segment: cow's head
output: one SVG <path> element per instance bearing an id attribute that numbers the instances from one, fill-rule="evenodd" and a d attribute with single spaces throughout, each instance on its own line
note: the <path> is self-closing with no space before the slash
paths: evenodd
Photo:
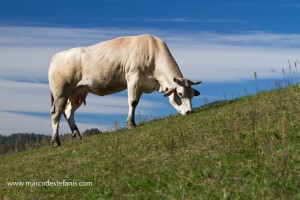
<path id="1" fill-rule="evenodd" d="M 170 102 L 177 111 L 183 115 L 186 115 L 192 112 L 193 112 L 191 100 L 194 96 L 199 96 L 200 92 L 192 88 L 192 85 L 196 85 L 202 83 L 200 82 L 194 82 L 184 78 L 174 78 L 173 81 L 174 81 L 174 85 L 170 88 L 166 88 L 164 97 L 168 96 Z"/>

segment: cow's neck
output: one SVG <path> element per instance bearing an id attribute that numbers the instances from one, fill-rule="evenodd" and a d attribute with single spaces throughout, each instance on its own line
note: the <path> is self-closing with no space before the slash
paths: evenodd
<path id="1" fill-rule="evenodd" d="M 156 70 L 155 68 L 156 73 L 155 77 L 159 83 L 159 91 L 161 92 L 166 91 L 166 88 L 169 88 L 173 86 L 174 84 L 173 78 L 179 78 L 183 77 L 181 72 L 175 60 L 169 50 L 167 46 L 164 44 L 163 48 L 161 50 L 159 58 L 157 63 L 156 64 Z"/>
<path id="2" fill-rule="evenodd" d="M 179 69 L 177 65 L 177 64 L 174 59 L 168 63 L 170 64 L 166 66 L 162 69 L 161 69 L 159 74 L 157 78 L 158 81 L 160 85 L 160 87 L 159 91 L 162 92 L 166 91 L 167 87 L 168 89 L 172 87 L 173 87 L 175 83 L 174 83 L 173 79 L 175 78 L 179 78 L 183 77 L 182 74 Z"/>

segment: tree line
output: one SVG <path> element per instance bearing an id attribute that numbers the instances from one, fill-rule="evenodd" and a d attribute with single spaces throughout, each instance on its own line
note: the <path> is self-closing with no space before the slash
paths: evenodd
<path id="1" fill-rule="evenodd" d="M 49 146 L 51 141 L 51 137 L 52 136 L 43 134 L 27 133 L 13 133 L 13 134 L 6 136 L 0 135 L 0 155 L 3 154 L 18 152 L 35 149 L 45 146 Z M 100 134 L 103 132 L 95 128 L 93 129 L 88 129 L 81 134 L 85 137 Z M 62 141 L 63 140 L 70 140 L 70 138 L 72 138 L 71 134 L 65 134 L 61 136 Z"/>

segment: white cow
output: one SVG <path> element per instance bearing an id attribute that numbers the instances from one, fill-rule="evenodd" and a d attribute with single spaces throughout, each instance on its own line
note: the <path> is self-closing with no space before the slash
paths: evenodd
<path id="1" fill-rule="evenodd" d="M 191 99 L 201 94 L 190 86 L 201 83 L 183 78 L 182 74 L 164 41 L 156 37 L 147 34 L 143 35 L 118 38 L 100 43 L 92 46 L 75 48 L 58 53 L 52 59 L 49 69 L 48 75 L 51 94 L 52 105 L 51 109 L 52 129 L 52 143 L 55 145 L 60 145 L 58 131 L 60 119 L 63 113 L 71 129 L 73 136 L 82 139 L 74 120 L 74 112 L 79 108 L 82 103 L 86 104 L 85 99 L 88 93 L 91 93 L 102 96 L 119 92 L 128 88 L 128 96 L 129 112 L 127 120 L 127 127 L 131 128 L 136 126 L 134 118 L 136 106 L 137 106 L 142 93 L 152 93 L 154 90 L 164 92 L 169 98 L 170 102 L 178 112 L 184 115 L 192 112 L 192 106 Z"/>

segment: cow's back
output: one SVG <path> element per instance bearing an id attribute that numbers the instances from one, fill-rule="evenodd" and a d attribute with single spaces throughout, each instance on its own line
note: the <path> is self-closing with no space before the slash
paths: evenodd
<path id="1" fill-rule="evenodd" d="M 121 37 L 94 45 L 86 48 L 87 51 L 85 60 L 87 64 L 85 65 L 88 67 L 92 67 L 96 66 L 106 71 L 109 65 L 113 70 L 117 70 L 116 67 L 122 68 L 126 71 L 131 70 L 128 68 L 139 67 L 145 67 L 150 65 L 150 63 L 154 58 L 157 47 L 156 42 L 156 38 L 150 35 L 145 34 L 145 35 Z"/>

